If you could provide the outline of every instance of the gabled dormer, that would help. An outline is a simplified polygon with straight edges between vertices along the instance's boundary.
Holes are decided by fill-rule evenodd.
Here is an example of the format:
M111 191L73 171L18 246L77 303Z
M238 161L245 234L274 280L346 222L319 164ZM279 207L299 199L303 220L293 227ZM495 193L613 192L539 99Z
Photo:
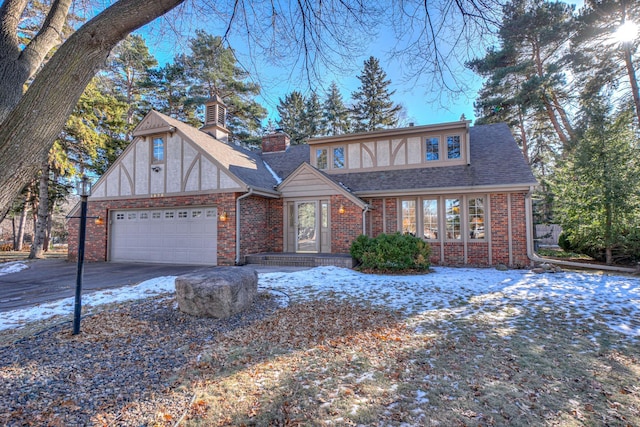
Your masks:
M346 173L382 170L467 165L471 163L469 141L469 120L462 121L431 125L409 127L310 139L308 143L310 147L310 164L328 173Z
M204 131L220 141L227 143L228 141L229 131L226 127L227 107L222 100L220 96L214 95L204 104L205 108L205 123L200 130Z

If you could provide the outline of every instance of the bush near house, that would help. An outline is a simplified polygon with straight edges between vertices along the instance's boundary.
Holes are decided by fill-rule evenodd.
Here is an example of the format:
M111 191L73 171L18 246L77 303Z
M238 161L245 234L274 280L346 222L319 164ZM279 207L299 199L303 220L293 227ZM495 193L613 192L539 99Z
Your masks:
M374 238L369 237L361 234L352 244L350 250L351 256L360 262L362 269L369 269L379 271L392 271L413 270L427 271L430 266L429 258L431 250L430 245L419 238L408 234L400 234L399 232L394 234L381 234Z

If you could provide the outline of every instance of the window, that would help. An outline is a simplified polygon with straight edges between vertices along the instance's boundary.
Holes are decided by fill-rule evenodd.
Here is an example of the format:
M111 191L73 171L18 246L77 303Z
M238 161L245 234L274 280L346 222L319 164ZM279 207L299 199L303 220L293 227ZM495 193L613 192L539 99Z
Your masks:
M129 220L135 220L136 218L136 213L128 213L127 217L128 217Z
M425 239L438 239L438 201L434 199L426 199L422 201L423 211L423 235Z
M328 215L329 217L328 203L323 201L321 204L321 220L322 222L321 227L324 228L328 228Z
M191 216L193 218L200 218L202 215L202 211L198 210L193 210Z
M457 199L445 199L445 214L446 238L456 240L461 239L461 230L460 209L461 205L460 203L460 199L456 198Z
M426 161L431 161L439 159L439 146L440 140L438 137L426 138L426 156L425 154Z
M328 164L327 157L327 149L317 149L316 152L316 165L318 169L327 169Z
M139 216L139 219L148 219L148 213L146 212L141 212Z
M476 198L470 198L468 201L468 217L469 237L472 239L485 239L485 221L484 198L480 197Z
M336 168L340 169L345 167L344 147L335 147L333 150L333 167Z
M152 212L152 219L160 219L161 217L161 212L159 212L155 211L157 212Z
M165 219L173 219L175 214L173 211L166 211L165 214Z
M461 157L460 136L447 136L447 159L457 159Z
M402 200L402 211L401 215L402 221L402 233L408 233L415 236L416 234L416 200Z
M216 216L216 211L212 209L206 211L206 218L215 218Z
M186 211L178 211L178 218L182 219L184 218L188 218L188 212Z
M161 137L157 137L153 139L153 162L155 163L164 161L164 139Z
M116 220L124 220L125 217L124 213L117 213L116 216Z

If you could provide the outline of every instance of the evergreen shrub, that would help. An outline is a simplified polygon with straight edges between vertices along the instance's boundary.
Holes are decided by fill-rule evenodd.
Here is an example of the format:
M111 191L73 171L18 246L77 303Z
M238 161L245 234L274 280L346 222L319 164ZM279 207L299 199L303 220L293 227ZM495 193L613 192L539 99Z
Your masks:
M429 258L431 251L430 245L419 238L408 234L400 234L399 232L394 234L381 234L374 238L369 237L361 234L352 244L350 250L351 256L360 262L363 269L367 269L383 271L421 270L428 270L430 266Z

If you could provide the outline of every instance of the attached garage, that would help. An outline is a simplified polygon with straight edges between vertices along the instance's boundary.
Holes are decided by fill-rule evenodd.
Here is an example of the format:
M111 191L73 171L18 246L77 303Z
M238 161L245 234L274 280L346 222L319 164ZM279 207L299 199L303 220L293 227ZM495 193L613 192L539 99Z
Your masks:
M135 210L115 210L110 213L110 261L210 265L217 265L217 209L213 207L198 207L196 208L178 208Z

